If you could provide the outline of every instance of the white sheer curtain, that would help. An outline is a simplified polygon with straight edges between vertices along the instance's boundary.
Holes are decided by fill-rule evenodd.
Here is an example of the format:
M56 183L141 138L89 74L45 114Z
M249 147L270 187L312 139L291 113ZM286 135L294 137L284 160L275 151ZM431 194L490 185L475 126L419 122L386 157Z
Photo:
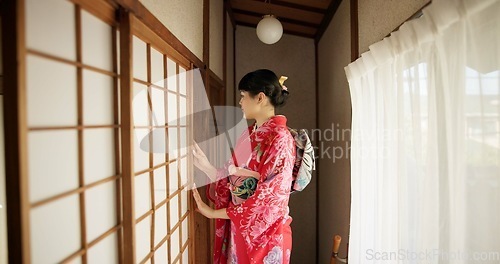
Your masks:
M352 188L351 220L349 246L349 262L357 263L500 263L500 73L500 0L435 0L423 12L423 17L407 23L389 37L371 46L369 52L363 54L361 58L346 67L352 98L352 146L351 150Z

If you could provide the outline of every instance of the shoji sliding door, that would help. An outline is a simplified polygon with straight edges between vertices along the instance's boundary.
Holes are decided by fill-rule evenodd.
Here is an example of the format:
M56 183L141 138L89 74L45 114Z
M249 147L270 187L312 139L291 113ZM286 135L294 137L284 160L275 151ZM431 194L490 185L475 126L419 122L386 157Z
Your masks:
M119 153L118 86L116 39L116 28L113 19L114 10L103 4L108 19L104 20L68 1L54 0L25 0L26 42L27 51L25 58L26 72L27 156L27 180L29 203L28 212L31 254L31 263L54 263L58 262L87 263L118 263L121 248L120 161Z
M19 190L7 190L7 197L20 199L20 203L7 206L19 206L19 223L8 227L14 234L22 234L22 248L9 248L14 254L34 263L192 263L193 246L191 234L193 213L187 186L191 170L187 149L192 137L192 121L188 116L192 112L191 87L191 63L132 15L126 21L121 21L119 1L85 0L17 0L16 27L22 37L16 40L19 46L10 59L20 58L18 76L5 76L11 80L20 80L15 93L5 93L20 104L12 104L17 121L10 124L18 127L20 141L9 143L8 151L12 149L20 168L11 185L19 184ZM123 43L127 38L121 37L124 28L128 28L131 36L131 43ZM132 139L124 136L125 129L132 130ZM133 99L125 105L122 100L129 95ZM127 53L120 52L121 47L130 47ZM123 84L125 78L130 77L131 83Z
M133 84L134 156L135 185L136 249L136 255L137 263L148 263L149 259L154 259L154 263L189 263L189 243L190 215L188 193L188 160L187 149L189 134L188 125L190 119L186 116L190 109L190 91L188 87L190 73L188 75L189 62L174 52L166 52L168 49L161 39L135 18L132 22Z

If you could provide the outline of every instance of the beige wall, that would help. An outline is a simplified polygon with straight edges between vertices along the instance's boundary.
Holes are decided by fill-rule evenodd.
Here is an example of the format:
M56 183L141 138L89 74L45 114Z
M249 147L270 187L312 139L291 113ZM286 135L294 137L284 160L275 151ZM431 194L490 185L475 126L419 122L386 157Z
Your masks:
M350 199L350 164L345 148L350 138L335 137L331 138L332 124L336 136L337 129L350 129L351 111L350 95L346 77L343 69L350 61L351 48L350 13L349 1L344 0L339 7L330 24L318 44L318 52L319 110L319 128L322 134L319 138L319 175L318 179L319 193L319 210L318 214L319 220L319 258L318 263L329 263L331 252L333 235L338 234L342 236L343 240L340 250L342 257L345 253L349 229Z
M210 30L209 35L209 68L221 79L223 79L223 17L223 0L210 0L210 15L209 26Z
M305 128L310 130L316 127L315 102L315 75L314 40L285 34L280 41L272 45L268 45L259 41L253 28L241 26L237 26L236 33L236 85L246 73L262 68L266 68L275 72L278 76L283 75L290 77L285 83L290 92L290 97L287 103L277 114L284 114L288 119L288 126L296 128ZM313 181L303 192L292 195L290 201L290 214L293 219L292 223L293 243L291 263L316 263L316 178L314 174Z
M195 55L201 60L203 60L203 0L169 0L168 2L163 0L140 0L141 3L154 15Z
M359 34L359 46L360 54L368 50L370 45L381 40L410 17L417 11L430 1L428 0L359 0L358 6Z

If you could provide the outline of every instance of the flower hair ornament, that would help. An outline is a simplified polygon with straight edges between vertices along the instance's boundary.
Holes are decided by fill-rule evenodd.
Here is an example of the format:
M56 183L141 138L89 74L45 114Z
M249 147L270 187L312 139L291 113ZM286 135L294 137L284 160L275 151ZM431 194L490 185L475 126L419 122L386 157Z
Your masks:
M285 76L281 76L279 80L280 85L281 84L283 91L287 91L285 92L289 93L288 90L288 88L283 84L285 80L286 81L289 78Z

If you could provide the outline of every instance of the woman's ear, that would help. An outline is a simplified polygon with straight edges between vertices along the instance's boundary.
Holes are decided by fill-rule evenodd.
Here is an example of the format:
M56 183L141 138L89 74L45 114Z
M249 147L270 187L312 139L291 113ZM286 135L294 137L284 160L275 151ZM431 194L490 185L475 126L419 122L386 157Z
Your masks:
M263 92L260 92L258 95L258 103L263 102L266 96Z

